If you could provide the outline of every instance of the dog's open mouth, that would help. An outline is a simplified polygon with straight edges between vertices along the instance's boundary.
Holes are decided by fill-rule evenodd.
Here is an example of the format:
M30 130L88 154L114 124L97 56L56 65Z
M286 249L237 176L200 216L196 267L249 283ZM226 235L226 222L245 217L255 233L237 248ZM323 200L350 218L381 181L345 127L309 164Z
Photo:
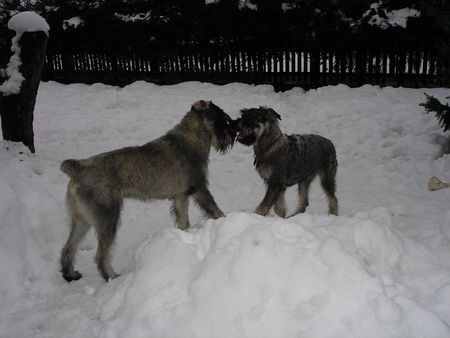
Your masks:
M256 137L255 133L252 132L240 131L237 136L237 138L236 138L239 143L246 145L251 145L255 143L256 141Z

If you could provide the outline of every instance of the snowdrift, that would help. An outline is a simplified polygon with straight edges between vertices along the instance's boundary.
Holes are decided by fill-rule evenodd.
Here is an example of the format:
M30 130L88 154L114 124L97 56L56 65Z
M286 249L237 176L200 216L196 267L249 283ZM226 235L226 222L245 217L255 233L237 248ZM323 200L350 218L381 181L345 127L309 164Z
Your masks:
M202 228L188 232L172 229L161 230L139 248L136 257L137 270L121 280L114 281L115 296L103 302L101 320L108 322L99 336L106 337L346 337L387 337L410 336L445 337L450 331L440 318L403 293L403 289L399 286L399 269L414 265L414 258L404 254L410 244L402 240L392 227L391 212L383 207L369 213L351 217L335 217L303 214L286 220L243 213L234 213L219 221L208 221Z
M448 136L441 131L434 117L423 113L424 90L393 88L332 86L306 92L298 88L282 93L275 93L272 87L237 84L222 86L193 82L170 86L157 86L139 81L124 88L101 85L63 85L51 82L41 84L35 114L36 155L32 155L21 145L5 142L0 143L0 314L0 337L150 337L154 338L265 337L450 337L450 234L449 189L429 193L426 188L428 178L434 175L449 181L450 160L443 150ZM254 169L251 149L238 144L224 156L210 152L210 190L227 217L217 220L206 220L192 205L190 209L191 228L185 233L174 228L167 200L148 203L129 201L125 202L112 265L121 276L107 284L99 275L94 264L96 241L92 232L81 245L75 266L84 274L80 281L66 284L59 271L59 254L68 234L64 201L67 178L59 169L60 162L67 158L82 158L125 146L142 144L161 135L179 121L190 105L199 99L211 100L233 117L238 117L239 109L265 105L273 108L282 115L281 128L287 133L316 133L333 140L338 158L337 193L340 209L339 217L326 215L325 197L317 182L312 183L308 212L286 219L257 216L252 212L264 195L264 186ZM297 192L294 188L287 191L286 198L289 211L295 210ZM448 95L448 89L426 89L427 93L442 100Z

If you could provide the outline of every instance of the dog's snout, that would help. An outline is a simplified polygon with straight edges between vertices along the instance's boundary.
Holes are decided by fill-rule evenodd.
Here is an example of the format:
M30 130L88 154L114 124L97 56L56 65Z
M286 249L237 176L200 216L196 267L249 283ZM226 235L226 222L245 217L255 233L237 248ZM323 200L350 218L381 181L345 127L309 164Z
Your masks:
M232 120L231 123L231 127L233 131L237 133L238 132L241 130L241 119L239 118L240 119Z

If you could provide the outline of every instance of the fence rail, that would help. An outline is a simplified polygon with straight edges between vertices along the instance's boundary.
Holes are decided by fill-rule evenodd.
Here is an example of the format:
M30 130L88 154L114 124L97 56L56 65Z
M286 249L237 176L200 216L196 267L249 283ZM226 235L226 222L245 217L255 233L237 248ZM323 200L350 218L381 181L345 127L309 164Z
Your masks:
M277 51L255 51L242 49L229 51L221 50L183 50L175 52L165 52L153 53L134 51L111 52L95 50L86 50L60 51L49 49L43 76L43 80L55 80L65 83L78 82L89 83L100 82L116 85L125 85L137 80L145 80L159 84L172 84L185 81L204 81L220 84L235 82L258 84L272 84L277 89L286 89L294 86L298 86L309 89L326 85L342 83L352 86L371 84L414 87L439 86L442 69L439 59L431 49L423 48L413 50L401 49L362 49L346 51L334 49L312 48L308 49L293 49Z

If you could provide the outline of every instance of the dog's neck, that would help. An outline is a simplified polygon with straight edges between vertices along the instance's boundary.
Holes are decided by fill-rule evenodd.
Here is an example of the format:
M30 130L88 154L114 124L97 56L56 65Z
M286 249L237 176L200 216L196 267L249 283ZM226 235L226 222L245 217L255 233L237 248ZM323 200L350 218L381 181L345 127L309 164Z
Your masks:
M186 142L190 143L195 146L195 148L207 158L209 154L212 142L212 135L205 127L203 122L199 116L189 111L178 124L170 131L168 133L176 132L177 135L182 137ZM192 133L193 128L197 132Z
M254 147L254 151L255 163L257 163L264 155L268 154L279 147L283 138L283 133L277 125L274 125L272 129L268 132L263 133Z

